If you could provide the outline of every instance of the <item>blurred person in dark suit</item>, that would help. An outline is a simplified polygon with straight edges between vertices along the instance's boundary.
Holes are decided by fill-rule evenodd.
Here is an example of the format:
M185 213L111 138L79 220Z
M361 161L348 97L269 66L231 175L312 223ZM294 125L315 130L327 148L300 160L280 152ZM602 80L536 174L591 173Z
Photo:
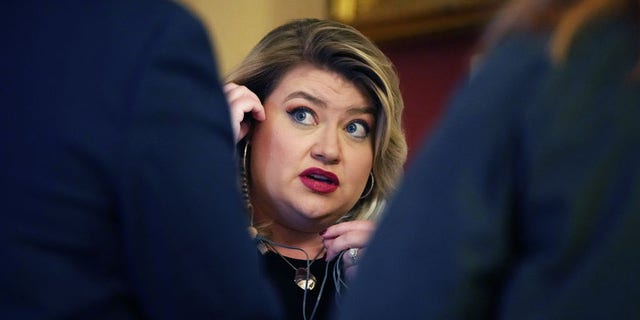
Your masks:
M208 37L200 22L173 1L42 1L22 0L0 2L0 40L4 44L0 54L0 243L0 319L236 319L277 318L278 306L259 267L252 243L245 232L246 222L236 213L243 210L235 172L234 145L228 109L220 84Z
M412 164L399 190L373 239L345 302L341 319L640 319L640 313L640 191L640 78L638 63L640 56L640 2L636 0L524 0L509 2L487 31L484 50L477 68L454 96L446 116Z

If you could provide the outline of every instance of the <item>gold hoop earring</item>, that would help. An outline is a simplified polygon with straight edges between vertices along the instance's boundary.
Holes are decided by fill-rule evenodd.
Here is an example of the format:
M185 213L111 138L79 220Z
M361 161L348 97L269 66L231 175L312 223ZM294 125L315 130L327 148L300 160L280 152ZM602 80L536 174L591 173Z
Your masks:
M366 198L367 197L371 194L374 187L375 182L375 178L374 177L373 172L370 172L370 177L371 183L368 188L366 193L360 197L361 200Z
M241 165L242 167L242 171L243 177L248 172L247 169L247 159L248 149L250 142L251 141L247 140L246 141L243 148L243 153Z

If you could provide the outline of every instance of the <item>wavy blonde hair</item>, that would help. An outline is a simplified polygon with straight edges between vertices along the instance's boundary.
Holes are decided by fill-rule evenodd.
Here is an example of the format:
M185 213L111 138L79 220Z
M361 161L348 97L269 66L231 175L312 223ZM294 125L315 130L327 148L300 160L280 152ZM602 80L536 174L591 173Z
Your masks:
M343 219L347 220L364 219L376 219L382 211L387 198L394 192L403 172L403 168L407 155L407 146L401 119L404 106L399 87L399 82L395 68L389 59L367 38L353 27L330 20L308 19L300 19L291 21L272 30L253 48L245 59L228 76L226 81L245 86L256 94L262 102L266 100L286 73L293 68L302 64L308 64L337 73L354 84L374 103L376 123L374 142L373 173L376 180L370 195L358 201ZM368 181L366 188L371 185Z

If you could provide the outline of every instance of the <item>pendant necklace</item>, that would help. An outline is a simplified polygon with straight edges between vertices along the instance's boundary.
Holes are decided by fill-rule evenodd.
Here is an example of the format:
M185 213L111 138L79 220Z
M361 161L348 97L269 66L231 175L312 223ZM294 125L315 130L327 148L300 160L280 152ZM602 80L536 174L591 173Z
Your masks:
M324 248L319 251L313 259L307 266L307 268L301 267L297 268L285 257L271 244L262 242L267 246L274 252L280 256L285 262L295 270L294 283L299 287L304 290L313 290L316 284L317 279L310 271L311 266L320 256L324 252ZM300 250L306 253L303 249L298 249Z

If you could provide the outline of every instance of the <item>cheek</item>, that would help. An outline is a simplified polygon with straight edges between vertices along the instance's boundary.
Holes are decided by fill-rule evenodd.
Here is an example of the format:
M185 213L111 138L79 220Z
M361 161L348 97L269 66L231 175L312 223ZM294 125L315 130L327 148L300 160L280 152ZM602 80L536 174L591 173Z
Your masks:
M351 163L352 163L351 168L347 169L347 172L350 172L353 180L357 186L362 188L366 185L369 175L372 170L373 156L371 151L363 151L354 154Z
M252 150L252 168L254 176L265 176L278 177L282 175L282 170L291 167L291 160L293 153L295 139L287 136L286 130L283 130L283 126L276 123L263 123L255 127L251 141L253 145ZM264 178L268 181L271 179ZM279 126L280 130L276 130Z
M281 157L287 155L281 151L288 149L287 144L290 144L290 139L287 138L286 131L282 125L277 123L263 123L260 125L255 127L252 138L252 143L255 143L254 148L256 149L257 159L268 159Z
M272 159L274 154L278 154L274 150L277 146L277 141L268 127L269 126L261 125L255 127L251 140L252 145L253 143L251 156L252 160L252 174L255 178L260 177L269 172L269 168L275 163L278 163Z

